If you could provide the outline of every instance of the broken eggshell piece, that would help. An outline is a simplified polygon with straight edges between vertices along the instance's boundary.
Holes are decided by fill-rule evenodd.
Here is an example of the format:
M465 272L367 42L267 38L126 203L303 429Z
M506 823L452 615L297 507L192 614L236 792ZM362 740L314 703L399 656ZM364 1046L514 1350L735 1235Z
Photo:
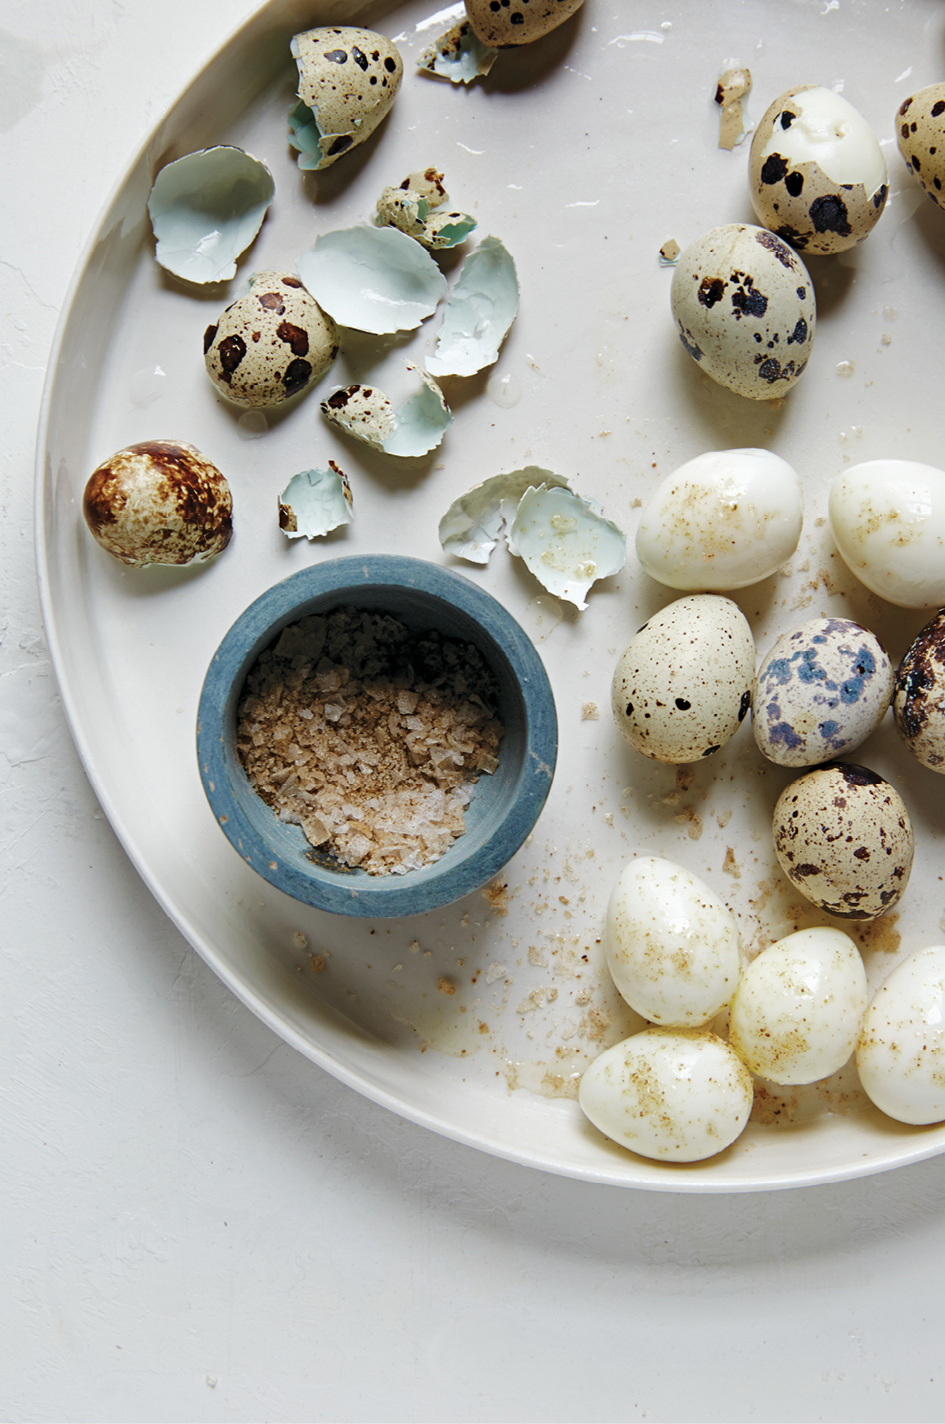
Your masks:
M222 145L188 154L162 167L153 182L147 205L156 242L155 257L159 264L174 275L199 285L230 280L236 273L236 260L256 238L274 194L274 182L267 166L238 147Z
M403 232L429 249L444 249L456 246L476 227L476 220L469 215L446 209L450 198L442 184L443 175L432 166L422 171L410 174L399 186L385 188L376 206L375 222L379 226L391 226Z
M291 479L279 498L279 527L289 539L304 537L310 540L327 534L349 522L354 507L348 478L333 461L329 461L329 469L312 469L300 472Z
M489 235L464 261L458 280L448 298L435 350L427 361L427 368L435 376L472 375L497 361L500 347L518 312L519 290L514 261L502 241Z
M324 169L371 135L391 108L402 78L403 65L398 50L386 36L357 27L320 27L294 35L289 46L299 70L298 98L289 115L289 141L298 152L298 167L307 171Z
M444 552L483 565L487 563L504 527L511 522L525 492L530 488L545 487L568 487L568 481L562 476L536 466L529 467L494 476L473 487L453 502L439 523L438 534Z
M572 603L580 610L586 608L586 594L597 580L616 574L623 567L626 557L626 538L622 531L603 515L597 502L577 495L568 488L542 486L526 489L506 538L510 552L522 558L531 572L551 594Z
M319 304L338 324L376 335L416 329L434 310L447 291L446 280L433 259L419 243L391 226L379 227L362 224L325 233L298 259L298 271L303 284Z
M478 78L487 76L498 56L498 50L482 42L476 35L467 19L455 24L422 52L417 64L421 70L446 79L455 84L469 84Z
M352 436L387 454L412 458L423 456L439 445L452 419L452 415L435 380L413 363L407 363L407 370L413 379L413 390L399 406L395 406L389 396L374 386L357 384L337 390L321 404L321 411L329 421L339 426Z

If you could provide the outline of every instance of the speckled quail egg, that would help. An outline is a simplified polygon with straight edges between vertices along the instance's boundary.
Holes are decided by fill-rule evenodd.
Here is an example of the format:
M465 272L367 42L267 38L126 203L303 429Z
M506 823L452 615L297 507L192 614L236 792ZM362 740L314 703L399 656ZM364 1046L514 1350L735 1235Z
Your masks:
M740 589L767 577L782 567L796 551L802 528L803 500L798 474L784 459L764 449L747 448L704 453L690 460L662 480L645 505L636 532L636 553L643 568L653 578L676 589L718 591Z
M898 459L878 459L848 467L832 482L828 508L831 528L839 553L852 573L870 590L894 605L914 609L930 609L945 606L945 471L923 463Z
M663 1027L697 1028L706 1024L730 1001L740 974L740 950L736 919L709 886L682 866L661 857L640 856L627 863L613 887L606 913L604 943L609 971L620 994L643 1018Z
M391 109L402 78L403 68L401 56L392 41L377 32L353 26L313 28L292 37L290 48L299 70L298 98L289 115L289 141L298 151L298 167L307 170L324 169L372 134Z
M816 307L813 284L803 262L789 246L766 228L742 224L730 224L712 229L683 250L676 263L671 286L671 306L682 345L702 370L722 385L749 399L764 400L785 395L796 383L807 365L814 335Z
M743 613L733 601L715 594L697 594L675 601L650 618L632 638L618 660L612 683L612 710L618 726L631 745L654 760L670 763L688 763L713 754L734 735L749 710L755 669L755 650L751 629Z
M893 706L896 728L920 763L931 770L945 775L945 608L920 631L902 659L896 674Z
M833 616L813 618L779 638L762 660L756 676L752 707L752 729L758 749L770 760L784 766L803 767L842 757L860 745L878 726L889 707L893 692L894 672L890 658L874 634L853 621Z
M337 327L295 276L271 272L254 275L249 291L228 306L216 322L207 328L204 337L204 354L207 371L217 388L230 400L248 408L273 406L313 386L330 369L340 347Z
M753 137L749 158L749 182L751 201L759 220L798 250L821 256L847 250L867 237L882 214L888 194L888 173L880 143L865 119L842 95L820 85L802 85L786 91L769 106Z
M945 209L945 83L938 83L923 88L904 100L897 111L896 122L896 134L899 150L908 167L934 202Z
M592 1124L613 1141L647 1158L679 1162L701 1161L720 1153L738 1138L747 1124L753 1103L752 1076L727 1042L706 1030L672 1030L653 1027L644 1030L604 1051L586 1070L579 1085L579 1105Z
M501 5L494 0L465 0L466 15L477 39L483 44L497 49L529 43L549 33L563 23L581 7L583 0L502 0Z
M729 1025L730 1043L750 1071L778 1085L801 1085L818 1081L838 1071L853 1054L868 1001L867 979L863 962L854 942L840 929L817 927L794 932L763 950L745 969L732 1001Z
M226 548L232 534L232 499L228 482L218 469L188 443L152 439L121 449L95 469L84 488L83 515L92 535L103 548L126 565L141 566L152 564L182 565L207 561Z
M919 1126L945 1120L945 945L939 944L916 950L898 964L874 995L865 1015L856 1052L856 1063L861 1083L871 1102L896 1121Z
M903 895L910 876L915 848L913 826L906 806L895 787L871 769L851 763L836 762L816 768L790 783L781 793L775 806L772 825L775 851L783 872L805 897L829 913L849 920L869 920L890 911Z

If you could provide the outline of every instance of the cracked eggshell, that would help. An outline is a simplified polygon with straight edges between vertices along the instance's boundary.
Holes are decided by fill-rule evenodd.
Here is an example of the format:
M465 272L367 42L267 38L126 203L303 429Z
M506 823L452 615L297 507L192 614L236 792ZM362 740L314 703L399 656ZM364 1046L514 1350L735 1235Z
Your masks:
M294 275L269 272L252 276L250 290L227 307L216 323L207 328L204 337L204 359L209 376L223 395L240 406L268 408L310 388L322 378L337 357L339 341L336 325Z
M888 192L887 168L880 143L862 115L840 94L819 85L801 85L785 92L769 106L755 133L749 156L749 185L752 204L759 220L797 250L816 255L830 255L853 247L869 235L884 210Z
M532 42L553 31L581 8L584 0L509 0L501 5L492 0L465 0L466 15L475 34L482 44L496 48L512 47Z
M374 31L352 26L316 28L294 35L289 48L298 65L298 99L289 116L289 141L298 151L298 167L307 170L322 170L369 137L389 112L402 79L403 64L396 46L386 37Z
M923 463L897 459L879 459L848 467L834 480L829 493L828 512L832 533L844 563L862 584L888 602L907 609L930 609L945 606L945 471Z
M893 692L894 672L890 658L873 633L849 619L819 616L781 636L763 657L756 676L752 708L752 725L755 743L766 758L782 766L803 767L843 757L861 745L880 724L889 707Z
M148 210L156 243L155 257L159 264L176 276L199 285L229 280L235 275L237 258L250 246L259 231L275 192L271 172L262 162L238 147L222 145L188 154L164 166L156 176L148 198Z
M469 84L478 78L487 76L498 56L498 50L479 40L467 19L453 26L423 51L418 60L418 67L422 70L455 83Z
M895 128L898 148L907 166L931 199L940 207L945 208L945 83L938 83L923 88L904 100L897 111Z
M730 1000L738 982L741 967L738 931L734 916L706 884L683 867L662 857L640 856L627 863L611 891L605 919L604 942L608 967L617 990L630 1006L646 1020L663 1027L698 1028L708 1023Z
M374 334L387 334L415 329L435 310L441 298L447 294L448 283L433 259L419 243L394 227L362 224L325 233L297 260L301 281L323 309L340 325Z
M502 242L488 235L465 259L459 277L448 298L434 351L427 360L427 368L435 376L472 375L497 361L500 347L518 312L519 290L514 261Z
M443 186L443 175L432 167L410 174L400 185L384 189L377 203L375 220L378 226L393 226L431 250L447 249L459 245L478 224L470 215L445 209L450 197Z
M329 469L314 469L301 472L291 479L279 498L279 527L289 539L304 537L310 540L324 535L349 522L353 507L352 495L348 479L335 462L329 461Z
M900 962L876 992L866 1012L856 1050L856 1062L861 1084L872 1103L894 1120L911 1125L923 1125L945 1121L945 945L939 944L919 949Z
M856 921L873 919L891 910L906 890L915 850L914 834L908 810L896 789L871 769L851 763L837 762L818 767L790 783L782 792L775 806L772 824L775 853L786 876L805 897L832 915Z
M423 456L439 445L452 419L452 415L436 382L425 371L408 362L407 370L414 384L413 392L397 407L386 394L375 387L358 384L337 390L320 405L323 416L356 438L387 454L411 458Z
M439 523L438 534L443 551L482 565L487 564L503 528L512 520L525 491L542 486L569 488L567 479L543 468L530 466L494 476L473 487L453 502Z
M632 638L618 660L612 681L612 710L619 729L634 748L652 759L672 764L690 763L711 755L734 736L749 710L755 669L755 646L748 621L735 602L716 594L697 594L675 601L652 616Z
M550 593L571 603L581 610L586 608L586 596L595 581L618 573L626 559L626 539L621 530L603 515L596 503L577 495L568 488L541 486L525 490L507 534L507 544L511 553L522 558L529 570Z
M705 453L689 461L662 480L645 505L636 534L636 552L641 565L651 577L671 587L683 590L727 591L746 587L777 572L795 553L803 525L803 499L798 474L785 460L764 449L747 448Z
M921 765L937 773L945 774L945 608L920 631L902 659L896 674L893 706L896 729Z
M796 931L764 949L745 969L731 1003L729 1036L732 1047L751 1072L774 1084L798 1086L819 1081L839 1071L854 1053L868 1001L867 978L861 955L851 938L837 928L818 927Z
M96 467L86 484L83 497L83 514L88 528L101 547L123 563L137 567L152 564L183 565L207 561L224 550L232 537L232 499L229 485L222 473L191 445L178 441L150 440L124 448Z
M605 1050L584 1072L579 1087L579 1105L592 1124L613 1141L647 1158L678 1162L700 1161L720 1153L737 1139L747 1124L753 1103L753 1083L750 1073L727 1042L707 1031L666 1029L653 1026Z
M745 224L728 224L710 230L683 250L676 263L671 284L671 306L680 341L693 360L714 380L740 395L759 401L779 397L791 390L807 366L814 334L816 311L814 288L806 268L790 247L768 229Z

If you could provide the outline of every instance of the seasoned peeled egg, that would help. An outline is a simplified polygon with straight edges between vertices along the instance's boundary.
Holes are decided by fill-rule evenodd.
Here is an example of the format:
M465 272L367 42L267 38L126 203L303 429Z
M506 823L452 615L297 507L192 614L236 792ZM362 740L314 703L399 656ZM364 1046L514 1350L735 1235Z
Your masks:
M897 606L913 609L930 609L945 606L945 470L919 462L897 459L878 459L848 467L833 481L829 496L829 520L839 553L852 573L876 595Z
M216 386L230 400L245 407L266 407L275 405L311 387L327 372L339 350L337 327L295 276L269 272L253 277L250 290L227 307L216 323L207 328L204 337L204 355L207 371Z
M898 146L904 160L925 191L938 206L945 208L945 83L940 82L917 91L902 102L896 114L896 134Z
M913 952L895 968L876 993L867 1010L856 1051L856 1063L863 1088L872 1102L891 1118L915 1126L945 1121L945 945L937 944Z

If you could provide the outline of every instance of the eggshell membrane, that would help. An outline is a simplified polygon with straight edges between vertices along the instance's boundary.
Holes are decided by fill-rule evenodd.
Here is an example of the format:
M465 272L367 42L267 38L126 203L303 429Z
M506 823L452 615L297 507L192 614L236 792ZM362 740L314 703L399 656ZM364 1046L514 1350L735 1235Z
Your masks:
M893 707L896 726L898 731L920 763L929 770L945 774L945 608L920 631L902 659L896 674Z
M661 481L644 507L635 536L636 553L643 568L652 578L679 590L718 592L746 587L778 571L796 551L803 524L803 498L798 474L788 462L765 449L748 448L704 453L682 465Z
M465 0L466 15L474 33L482 44L496 48L515 46L529 43L546 35L563 23L581 7L583 0L509 0L501 5L496 5L493 0Z
M238 405L255 408L273 406L313 387L334 363L339 349L339 329L294 275L269 272L253 276L250 290L230 304L204 334L204 358L208 375L222 394Z
M903 101L897 112L895 129L898 148L909 169L932 200L940 207L945 208L945 83L938 83L920 89Z
M737 985L740 969L739 937L734 916L704 882L680 865L660 857L641 856L627 863L614 886L607 906L604 939L608 967L620 995L645 1019L660 1026L695 1028L704 1025L728 1003Z
M390 111L402 78L403 64L397 48L388 38L373 31L352 26L314 28L294 35L290 46L299 68L298 98L311 111L320 134L319 151L311 166L322 170L369 137Z
M755 670L755 652L751 629L744 615L733 601L716 594L696 594L675 601L650 618L630 641L619 658L612 681L612 710L619 729L634 748L655 760L676 764L696 761L715 752L734 735L749 710Z
M579 1104L590 1121L610 1139L646 1158L689 1163L717 1155L738 1138L747 1123L754 1098L751 1075L728 1044L711 1032L649 1028L604 1051L586 1070L579 1086Z
M945 945L937 944L913 952L896 967L874 995L865 1015L856 1052L856 1063L861 1083L869 1099L892 1119L915 1126L945 1121Z
M794 932L762 951L745 969L732 1000L729 1022L729 1041L750 1071L778 1085L802 1085L822 1080L843 1067L855 1049L868 999L866 972L855 943L842 931L828 927L817 927Z
M830 488L828 511L832 533L844 563L861 583L889 603L909 609L930 609L945 606L945 470L919 462L896 459L878 459L849 467L836 477Z
M872 770L852 763L837 762L818 767L790 783L782 792L775 805L772 824L775 851L782 870L805 897L833 915L850 920L869 920L892 910L906 889L914 860L915 839L909 812L896 788Z

